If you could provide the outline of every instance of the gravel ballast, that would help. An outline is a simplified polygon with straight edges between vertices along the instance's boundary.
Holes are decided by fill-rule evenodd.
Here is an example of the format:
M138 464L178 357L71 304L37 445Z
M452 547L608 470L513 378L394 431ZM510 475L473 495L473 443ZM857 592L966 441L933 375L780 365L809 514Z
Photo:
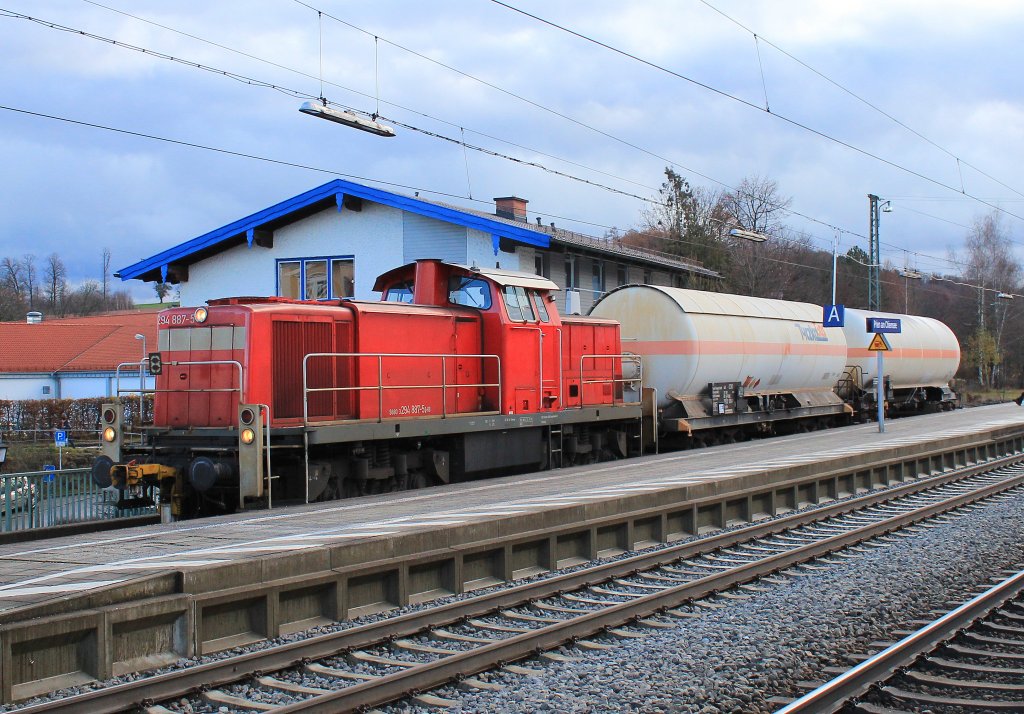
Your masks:
M650 630L644 639L617 640L617 648L605 651L563 650L581 660L573 663L524 662L527 666L544 669L542 676L499 674L493 679L506 688L500 692L436 691L459 701L456 712L696 712L703 714L776 711L778 705L767 702L771 696L799 696L798 682L829 679L822 671L829 665L851 666L847 653L865 653L872 642L898 639L892 633L918 618L932 619L932 610L945 610L968 597L1002 569L1019 567L1024 561L1024 493L1020 492L965 511L942 523L862 553L844 563L789 576L784 584L758 584L766 590L743 600L720 598L721 608L691 608L695 616L679 620L674 630ZM391 707L389 711L429 710L405 703Z

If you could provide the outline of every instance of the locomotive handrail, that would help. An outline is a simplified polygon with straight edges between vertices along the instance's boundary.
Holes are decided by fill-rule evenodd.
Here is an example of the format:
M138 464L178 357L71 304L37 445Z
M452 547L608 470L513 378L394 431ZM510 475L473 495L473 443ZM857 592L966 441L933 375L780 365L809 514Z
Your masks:
M582 386L586 384L625 384L629 382L642 381L642 373L643 365L640 355L629 353L609 354L601 355L595 354L581 355L580 362L580 409L585 405ZM637 368L636 375L628 377L624 376L608 378L585 379L584 363L587 359L592 360L605 359L620 360L620 375L623 371L622 364L628 361L635 364Z
M135 365L142 367L146 364L146 359L138 362L128 362L120 363L115 370L116 386L115 394L120 397L121 392L150 394L163 393L183 393L202 392L206 393L233 392L238 392L240 401L242 398L243 369L242 364L236 360L173 361L162 362L164 366L190 366L213 365L234 365L238 370L238 387L224 388L182 389L159 389L155 388L138 390L120 388L120 370L121 366Z
M364 353L310 353L304 356L302 369L303 385L303 425L309 425L309 395L313 393L326 392L353 392L375 390L378 394L378 424L384 421L383 395L385 390L418 389L441 389L442 418L447 418L447 394L449 387L466 388L498 388L498 409L496 413L501 413L501 371L500 356L491 354L448 354L426 353ZM311 358L360 358L377 360L377 385L332 387L308 387L308 363ZM383 362L384 358L432 358L441 360L441 384L423 384L383 385ZM491 359L496 360L498 383L463 383L447 385L447 362L448 358L467 359Z

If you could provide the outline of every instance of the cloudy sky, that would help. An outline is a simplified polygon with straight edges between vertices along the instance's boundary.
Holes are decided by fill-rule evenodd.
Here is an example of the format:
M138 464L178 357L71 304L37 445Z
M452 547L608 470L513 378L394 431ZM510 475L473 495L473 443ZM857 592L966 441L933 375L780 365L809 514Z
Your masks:
M961 247L973 219L996 209L1013 240L1024 243L1024 80L1024 3L1007 0L870 0L866 3L705 0L511 0L512 9L488 0L377 0L213 0L0 0L0 256L62 254L72 280L100 278L102 249L111 248L115 270L339 176L477 208L492 206L492 197L513 194L529 199L530 215L593 235L635 226L670 164L694 185L723 190L755 175L774 179L793 205L789 224L827 250L838 227L841 251L868 244L868 192L892 200L893 211L882 216L883 259L927 271L955 272L946 257ZM322 93L330 102L397 121L397 138L381 139L298 113L299 104ZM471 149L426 132L545 167L550 171ZM133 294L149 299L152 290L136 283Z

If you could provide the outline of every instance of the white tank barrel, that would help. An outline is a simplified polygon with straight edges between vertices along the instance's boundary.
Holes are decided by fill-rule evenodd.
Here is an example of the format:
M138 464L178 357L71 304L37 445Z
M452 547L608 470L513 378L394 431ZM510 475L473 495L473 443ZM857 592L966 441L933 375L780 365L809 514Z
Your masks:
M938 320L925 317L846 308L843 331L848 345L848 366L853 367L862 388L870 388L876 369L876 354L867 349L873 334L866 331L866 318L871 317L895 318L901 320L901 332L884 335L892 349L883 354L883 369L894 389L930 386L946 386L956 373L960 360L960 347L957 339L948 326Z
M822 307L811 304L656 286L630 285L611 291L592 308L591 315L620 321L623 351L642 355L645 385L656 388L662 407L674 398L692 398L706 391L711 382L739 382L747 395L830 391L842 375L847 359L846 338L842 330L822 328Z

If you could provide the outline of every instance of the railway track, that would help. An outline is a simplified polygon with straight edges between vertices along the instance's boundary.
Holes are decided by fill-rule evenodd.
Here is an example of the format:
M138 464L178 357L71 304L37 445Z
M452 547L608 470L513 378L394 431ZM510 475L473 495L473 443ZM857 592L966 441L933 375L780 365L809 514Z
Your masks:
M139 705L190 697L200 704L240 711L339 711L370 707L411 695L427 704L446 704L443 700L419 693L459 680L464 687L493 688L485 673L542 652L552 660L566 657L551 651L569 642L590 649L610 646L600 639L641 637L645 629L674 627L673 619L687 617L689 603L735 588L756 589L755 580L795 568L815 568L814 559L858 557L857 549L883 547L890 534L970 504L1024 486L1024 463L1008 462L1001 466L952 481L949 476L927 479L693 541L640 554L328 634L21 709L25 712L115 712ZM157 703L149 712L167 711Z
M971 600L915 631L835 678L779 710L778 714L826 713L838 711L867 714L890 714L925 711L935 714L962 714L966 712L1024 712L1024 570L1013 574Z

